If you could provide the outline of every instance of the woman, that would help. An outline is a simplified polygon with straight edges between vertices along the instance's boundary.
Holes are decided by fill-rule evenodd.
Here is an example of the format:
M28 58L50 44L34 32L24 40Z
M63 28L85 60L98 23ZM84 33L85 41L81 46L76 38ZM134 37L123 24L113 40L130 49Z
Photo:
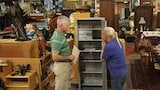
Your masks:
M128 70L125 60L124 51L122 46L118 39L117 33L115 31L112 27L105 27L102 31L102 41L103 39L102 50L101 59L105 61L106 61L108 70L110 71L111 77L112 90L122 90L123 88L124 83L126 79Z

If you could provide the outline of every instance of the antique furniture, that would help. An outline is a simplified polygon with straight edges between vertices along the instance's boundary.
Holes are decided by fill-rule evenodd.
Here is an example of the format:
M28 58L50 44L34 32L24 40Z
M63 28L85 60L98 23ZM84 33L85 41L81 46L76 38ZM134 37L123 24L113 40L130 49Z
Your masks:
M114 20L115 12L115 8L114 1L112 0L100 0L100 15L101 17L105 17L106 22L107 20L107 25L113 27L114 27Z
M134 19L135 29L138 29L136 28L140 29L139 22L141 17L144 17L144 19L146 22L146 28L147 26L148 30L152 30L153 14L153 6L138 6L134 8L133 11L135 12Z

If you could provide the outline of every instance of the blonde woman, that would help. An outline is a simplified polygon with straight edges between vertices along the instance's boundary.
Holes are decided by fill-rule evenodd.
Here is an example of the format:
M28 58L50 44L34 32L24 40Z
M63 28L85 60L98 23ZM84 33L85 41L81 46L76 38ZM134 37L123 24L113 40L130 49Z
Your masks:
M107 63L107 67L110 72L111 76L111 78L112 90L123 90L123 85L126 79L128 70L125 60L124 51L122 46L119 40L118 39L117 33L115 31L112 27L105 27L102 31L102 41L103 39L102 50L101 59Z

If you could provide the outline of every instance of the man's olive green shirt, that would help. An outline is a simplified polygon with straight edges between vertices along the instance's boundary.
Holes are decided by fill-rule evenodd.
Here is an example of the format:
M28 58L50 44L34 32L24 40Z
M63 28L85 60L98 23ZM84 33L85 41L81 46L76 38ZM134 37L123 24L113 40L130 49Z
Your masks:
M56 29L55 30L51 38L51 48L52 52L56 52L60 54L58 55L67 56L71 55L71 51L69 47L68 43L65 36L63 32L61 32Z

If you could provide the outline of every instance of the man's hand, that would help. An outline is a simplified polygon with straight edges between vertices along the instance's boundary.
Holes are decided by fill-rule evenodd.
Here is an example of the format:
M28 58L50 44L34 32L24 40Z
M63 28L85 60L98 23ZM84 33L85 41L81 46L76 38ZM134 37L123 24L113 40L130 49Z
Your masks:
M69 60L73 61L75 58L75 56L74 55L70 55L69 58Z

